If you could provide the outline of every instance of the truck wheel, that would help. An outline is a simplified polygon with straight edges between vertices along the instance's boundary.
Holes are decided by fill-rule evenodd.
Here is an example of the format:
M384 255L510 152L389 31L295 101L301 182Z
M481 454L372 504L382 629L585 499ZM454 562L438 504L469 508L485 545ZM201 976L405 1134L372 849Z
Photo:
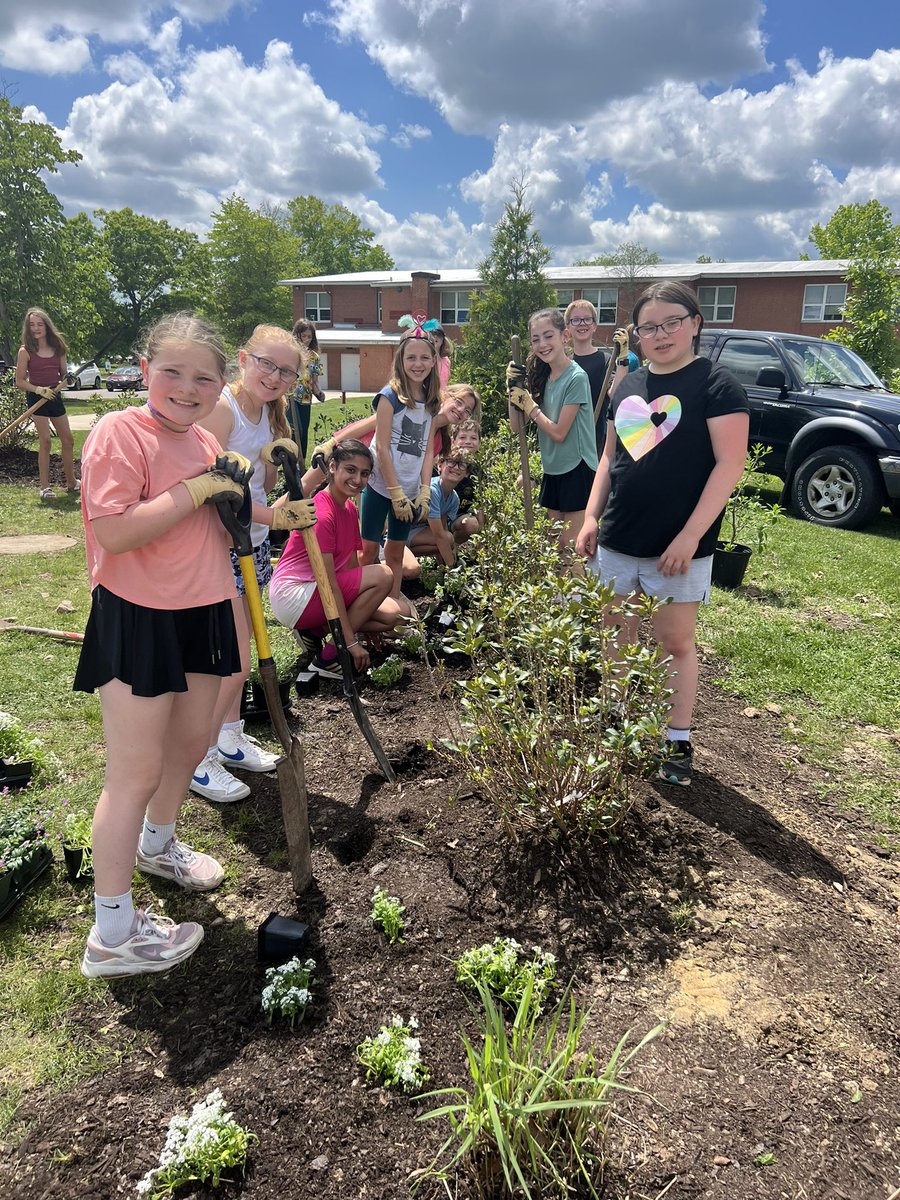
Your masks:
M885 501L884 485L876 466L869 455L855 447L835 446L824 448L809 456L796 471L790 484L791 506L796 515L813 523L844 529L860 529L872 521Z

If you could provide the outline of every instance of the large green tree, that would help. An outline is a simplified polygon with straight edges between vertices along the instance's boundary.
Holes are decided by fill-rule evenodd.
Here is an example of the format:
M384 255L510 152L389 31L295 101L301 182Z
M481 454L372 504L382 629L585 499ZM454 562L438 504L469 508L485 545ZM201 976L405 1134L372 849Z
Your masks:
M489 253L479 268L483 287L471 296L470 321L464 328L464 341L458 357L456 373L479 389L484 403L486 428L495 427L506 413L505 368L510 356L510 337L518 334L522 340L523 356L527 346L527 321L531 313L545 307L557 307L557 294L542 273L550 258L550 251L533 225L534 213L526 204L524 183L517 181L512 188L512 195L495 229Z
M226 339L234 346L242 343L258 323L271 323L289 328L292 321L291 295L289 290L276 282L290 273L295 255L295 242L274 213L263 208L252 209L242 197L233 194L226 199L215 214L207 245L210 257L211 275L210 297L205 307L217 320Z
M839 206L825 226L814 225L809 236L824 259L850 259L847 273L848 295L843 314L844 323L826 336L853 349L883 378L889 378L897 365L897 345L896 328L900 315L900 225L895 224L888 208L876 200Z
M294 277L373 270L387 270L395 266L394 261L382 246L373 242L374 232L363 225L358 217L342 204L329 205L314 195L296 197L287 203L283 217L284 228L295 241L292 273Z
M167 221L140 215L128 207L112 211L100 209L94 211L100 222L100 240L116 299L113 325L106 331L107 345L117 352L127 352L135 348L144 329L160 316L183 308L192 309L199 306L210 291L210 257L208 248L193 233L171 225Z
M18 346L24 312L34 304L54 312L56 299L65 289L65 260L62 233L64 222L62 206L44 182L43 173L56 173L60 164L77 162L82 157L75 150L64 150L55 131L49 124L24 120L22 108L11 103L8 97L0 96L0 288L0 352L10 363Z
M60 233L64 254L64 264L55 311L68 338L70 362L75 366L82 361L103 356L106 349L107 335L103 332L116 322L116 307L105 252L99 231L86 213L82 212L65 221Z

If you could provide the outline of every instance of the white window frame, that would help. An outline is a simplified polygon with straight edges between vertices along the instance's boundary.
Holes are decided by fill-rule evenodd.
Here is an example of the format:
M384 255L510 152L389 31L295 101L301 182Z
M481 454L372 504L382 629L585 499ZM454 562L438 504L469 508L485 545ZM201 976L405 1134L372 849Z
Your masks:
M379 327L382 325L382 289L378 288L376 291L376 307L377 311L376 322Z
M304 309L305 319L314 323L330 323L332 318L331 309L331 296L326 292L306 292L304 296Z
M821 284L807 284L804 289L801 322L838 323L842 320L847 297L847 284L843 283ZM839 303L836 299L840 296Z
M582 288L581 298L593 304L597 312L597 324L615 326L618 309L618 287L600 287L598 288Z
M442 325L463 325L469 323L470 304L473 293L468 290L458 290L456 291L442 291L440 295L441 313L440 320Z
M699 306L705 322L710 323L733 323L736 301L736 285L717 286L713 285L703 285L698 287L698 296Z
M557 288L558 306L559 310L564 313L569 304L574 300L574 288Z

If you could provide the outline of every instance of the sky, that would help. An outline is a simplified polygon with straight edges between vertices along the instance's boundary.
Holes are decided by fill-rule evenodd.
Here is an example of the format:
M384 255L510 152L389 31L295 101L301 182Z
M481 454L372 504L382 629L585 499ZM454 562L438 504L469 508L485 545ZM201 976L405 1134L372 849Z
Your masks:
M474 267L483 258L513 181L523 179L536 224L558 267L611 252L624 241L639 242L667 262L692 261L701 253L729 260L792 259L815 250L807 236L842 203L880 199L900 220L900 28L895 0L860 0L856 5L795 0L519 0L327 0L304 7L285 0L58 0L0 0L0 89L32 119L48 121L83 159L47 179L68 213L126 206L204 235L220 202L235 192L255 207L309 194L348 205L403 268Z

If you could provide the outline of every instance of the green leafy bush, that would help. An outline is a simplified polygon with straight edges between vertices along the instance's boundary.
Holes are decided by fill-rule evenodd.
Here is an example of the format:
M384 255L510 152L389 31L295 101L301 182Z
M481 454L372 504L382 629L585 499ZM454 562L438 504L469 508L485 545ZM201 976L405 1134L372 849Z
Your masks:
M53 782L58 776L60 765L55 755L44 749L40 740L25 730L16 717L6 712L0 712L0 758L9 763L31 761L33 765L32 774L32 783L43 785Z
M726 550L731 550L740 543L761 552L765 549L769 529L783 511L779 504L769 504L761 500L753 488L751 478L756 473L765 470L764 461L773 448L756 442L749 450L744 470L727 503L719 537L719 541Z
M537 989L528 981L510 1026L487 985L477 984L483 1014L478 1014L480 1038L472 1039L462 1032L470 1079L466 1087L444 1089L421 1097L445 1100L441 1106L422 1115L421 1120L447 1118L452 1130L432 1163L416 1182L416 1187L430 1179L447 1180L456 1173L459 1193L476 1200L566 1200L574 1195L598 1198L602 1184L606 1127L617 1090L633 1091L619 1080L624 1068L663 1027L654 1029L626 1053L627 1034L604 1063L586 1043L585 1028L590 1010L579 1010L569 989L543 1020Z
M15 369L11 367L0 383L0 429L4 429L23 413L27 407L25 394L14 383ZM22 449L34 435L34 428L30 420L22 423L5 435L0 446L0 450Z
M63 843L65 848L82 851L81 861L77 871L77 877L80 878L93 875L92 847L92 815L86 811L68 811L65 817L63 829Z
M32 858L36 849L46 841L46 828L52 813L44 810L38 796L26 789L18 792L11 792L6 788L0 795L0 874L18 869Z
M456 962L456 982L472 988L485 988L506 1005L518 1006L526 990L530 987L534 1003L539 1004L556 977L556 960L554 955L533 946L531 959L525 957L523 948L515 939L498 937L492 942L465 951Z
M122 411L129 408L143 405L145 401L134 392L129 390L117 392L96 393L96 400L92 403L94 418L92 425L96 425L100 418L108 413Z
M403 916L406 910L398 897L390 896L383 888L377 888L373 894L373 901L371 915L373 921L382 929L391 945L404 942L401 936L404 927Z
M365 1039L357 1050L357 1058L366 1071L366 1078L379 1081L386 1088L394 1087L409 1093L429 1079L429 1070L422 1060L420 1039L412 1035L418 1024L414 1015L405 1024L400 1016L395 1015L389 1026L382 1026L378 1034Z

